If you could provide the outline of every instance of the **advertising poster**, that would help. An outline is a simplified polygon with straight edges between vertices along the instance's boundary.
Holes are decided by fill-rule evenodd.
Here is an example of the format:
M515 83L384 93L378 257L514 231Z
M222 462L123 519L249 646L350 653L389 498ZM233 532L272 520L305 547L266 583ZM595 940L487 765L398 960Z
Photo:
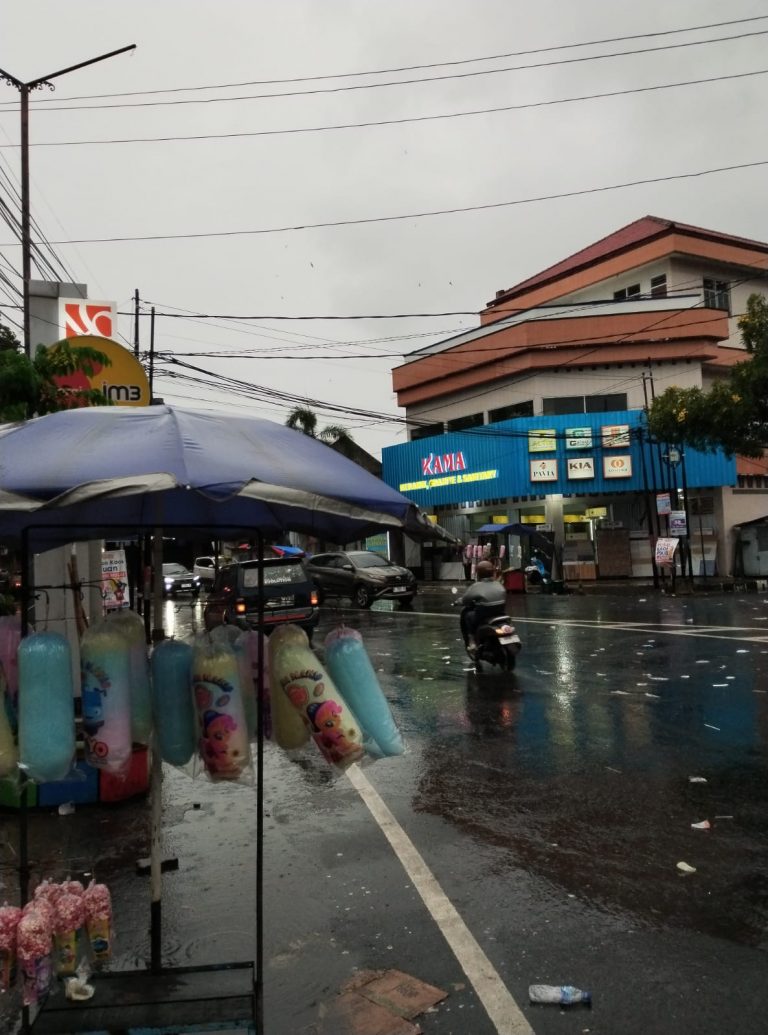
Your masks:
M669 512L669 528L670 534L679 537L687 535L687 522L685 510L677 511L678 510Z
M601 427L602 444L603 448L627 448L630 444L630 434L629 425L605 425Z
M542 460L530 461L530 480L533 482L552 482L557 481L558 475L557 459L546 459Z
M679 539L675 538L660 538L656 541L655 554L656 565L662 567L672 567L674 564L674 558L675 552L679 544Z
M595 477L595 464L593 458L589 457L587 458L567 459L567 476L569 480L580 479L591 479Z
M656 497L656 507L658 515L669 515L671 512L671 498L670 493L658 493Z
M555 429L537 429L528 431L528 447L529 453L540 452L548 452L555 451L557 446Z
M105 609L113 610L130 607L130 603L128 590L127 567L126 559L124 550L114 550L110 551L102 551L102 591Z
M567 450L576 449L591 449L593 446L593 433L591 427L576 427L565 429L565 445Z
M607 456L603 457L603 474L606 479L611 478L630 478L632 475L632 460L630 455L621 455L617 456Z

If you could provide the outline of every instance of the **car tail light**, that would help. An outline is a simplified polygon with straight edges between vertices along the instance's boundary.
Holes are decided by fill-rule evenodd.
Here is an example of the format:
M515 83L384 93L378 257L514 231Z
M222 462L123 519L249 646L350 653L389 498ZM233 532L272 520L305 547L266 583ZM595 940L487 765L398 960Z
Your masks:
M235 602L235 613L239 615L244 615L247 611L246 603L244 599L240 599Z
M319 602L319 598L318 593L315 589L310 592L310 604L313 606L318 606Z

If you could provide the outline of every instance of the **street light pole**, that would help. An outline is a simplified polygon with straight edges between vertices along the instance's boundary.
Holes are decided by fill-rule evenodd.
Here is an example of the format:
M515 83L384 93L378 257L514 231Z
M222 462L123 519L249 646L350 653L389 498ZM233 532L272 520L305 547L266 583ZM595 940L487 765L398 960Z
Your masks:
M56 89L50 81L68 73L135 49L136 45L132 44L87 60L24 83L0 67L0 79L17 89L20 95L21 132L20 136L21 156L21 230L23 295L23 333L25 354L31 357L30 304L31 261L31 222L29 188L29 95L32 90L46 87L51 90Z

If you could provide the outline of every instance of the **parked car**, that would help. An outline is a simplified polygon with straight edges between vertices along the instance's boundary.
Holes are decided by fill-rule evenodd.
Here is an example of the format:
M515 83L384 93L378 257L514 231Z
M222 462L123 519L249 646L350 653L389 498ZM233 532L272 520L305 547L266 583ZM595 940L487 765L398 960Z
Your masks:
M257 628L259 617L259 567L263 565L264 605L264 631L268 633L279 624L290 622L301 626L310 638L319 618L317 589L305 570L301 560L288 557L274 557L227 564L220 568L204 608L204 622L207 629L223 624L235 624L245 627Z
M169 562L162 565L163 585L164 596L173 597L184 594L190 594L194 599L198 597L201 587L200 579L180 563Z
M331 597L351 599L358 607L367 608L377 599L399 600L404 603L411 602L417 591L416 578L410 570L395 564L387 557L371 551L363 550L317 554L305 561L306 570L320 590L321 601Z
M224 564L223 560L212 555L196 557L194 560L192 572L194 576L198 577L204 589L210 589L214 582L216 571Z

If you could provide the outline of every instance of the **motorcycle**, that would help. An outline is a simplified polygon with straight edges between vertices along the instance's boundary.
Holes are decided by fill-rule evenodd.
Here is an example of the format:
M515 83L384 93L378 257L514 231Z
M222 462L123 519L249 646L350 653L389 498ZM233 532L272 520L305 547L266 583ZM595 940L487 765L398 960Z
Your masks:
M477 673L482 673L484 663L499 668L503 671L514 671L517 657L523 645L509 616L501 613L489 613L483 617L475 629L474 636L475 643L472 647L464 636L465 649ZM458 606L462 601L456 600L452 606ZM455 588L451 591L457 593Z

